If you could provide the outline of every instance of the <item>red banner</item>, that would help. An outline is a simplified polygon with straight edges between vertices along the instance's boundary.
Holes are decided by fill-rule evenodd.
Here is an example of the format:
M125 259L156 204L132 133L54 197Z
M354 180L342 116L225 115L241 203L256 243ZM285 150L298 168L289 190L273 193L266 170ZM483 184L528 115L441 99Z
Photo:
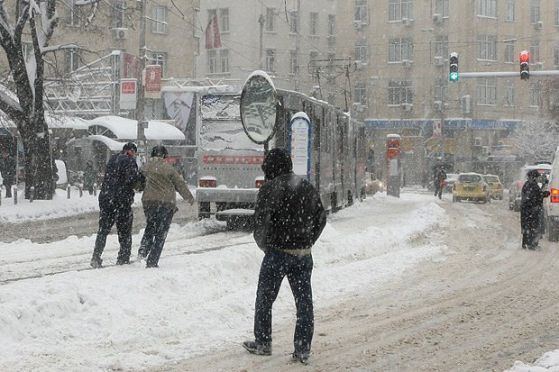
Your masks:
M204 155L202 161L205 164L237 164L241 165L246 164L254 164L261 165L265 157L261 156L224 156Z
M154 96L159 97L161 92L161 86L162 70L160 65L148 65L145 69L145 90L146 97L150 97Z

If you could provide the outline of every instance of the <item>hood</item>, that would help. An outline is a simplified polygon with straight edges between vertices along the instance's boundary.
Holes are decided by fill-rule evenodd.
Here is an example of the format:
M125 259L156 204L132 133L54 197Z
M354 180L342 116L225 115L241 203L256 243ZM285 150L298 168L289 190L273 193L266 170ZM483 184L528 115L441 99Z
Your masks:
M276 148L269 151L264 160L262 164L262 169L264 173L267 180L273 179L280 175L290 173L292 170L292 162L290 157L285 150Z

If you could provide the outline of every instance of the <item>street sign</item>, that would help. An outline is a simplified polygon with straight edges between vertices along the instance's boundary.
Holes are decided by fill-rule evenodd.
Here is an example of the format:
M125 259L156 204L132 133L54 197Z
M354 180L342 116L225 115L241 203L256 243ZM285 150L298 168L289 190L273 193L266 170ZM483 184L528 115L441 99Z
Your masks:
M128 110L132 110L136 108L137 92L137 80L133 78L126 78L120 80L120 109Z

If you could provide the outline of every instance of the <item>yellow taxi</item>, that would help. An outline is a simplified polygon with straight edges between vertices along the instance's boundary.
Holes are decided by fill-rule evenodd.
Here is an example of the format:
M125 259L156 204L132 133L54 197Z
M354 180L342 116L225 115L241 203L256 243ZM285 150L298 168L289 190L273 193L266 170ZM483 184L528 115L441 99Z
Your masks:
M491 199L489 189L482 175L477 173L460 173L453 187L453 202L458 202L463 200L480 201L487 204Z
M490 196L494 199L502 200L503 198L503 191L504 189L502 184L498 176L496 175L495 175L488 174L483 176L484 179L488 186Z

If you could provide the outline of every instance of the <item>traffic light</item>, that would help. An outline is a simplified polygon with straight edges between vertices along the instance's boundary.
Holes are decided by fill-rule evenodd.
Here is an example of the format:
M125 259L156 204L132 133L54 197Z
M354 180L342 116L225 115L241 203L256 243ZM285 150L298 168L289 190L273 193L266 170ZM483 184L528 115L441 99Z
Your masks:
M449 81L453 81L454 82L459 80L458 59L458 53L454 52L450 54L449 60L450 64Z
M529 79L529 52L525 50L520 53L519 59L520 61L520 76L521 80L525 80Z

